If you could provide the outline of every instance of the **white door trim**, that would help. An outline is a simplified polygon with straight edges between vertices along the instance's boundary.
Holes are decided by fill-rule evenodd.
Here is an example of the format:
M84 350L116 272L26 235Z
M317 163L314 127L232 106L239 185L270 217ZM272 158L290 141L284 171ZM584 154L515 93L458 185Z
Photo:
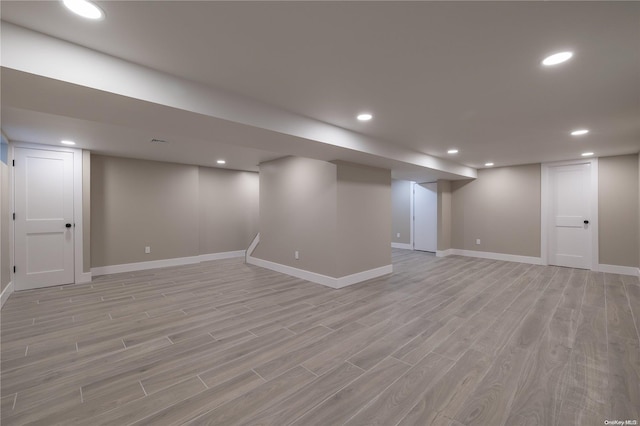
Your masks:
M14 142L13 144L14 148L21 148L73 153L73 161L74 169L73 173L74 199L74 283L82 283L91 281L91 273L83 273L83 225L82 208L83 204L82 177L82 150L73 148L44 145L30 143ZM11 187L11 211L15 212L15 196L14 187L15 181L15 168L11 166L11 179L10 183ZM15 259L15 237L10 242L12 259ZM11 236L15 236L15 223L14 221L11 227L13 231ZM15 160L15 150L11 159ZM14 277L12 271L12 282Z
M550 167L584 164L590 164L591 175L590 206L590 221L592 241L591 244L591 270L598 271L599 267L599 249L598 228L599 224L598 215L598 158L584 159L556 162L542 163L541 174L541 260L543 265L548 265L548 228L549 224L548 217L550 206L550 196L551 192L549 186L550 185L549 172Z

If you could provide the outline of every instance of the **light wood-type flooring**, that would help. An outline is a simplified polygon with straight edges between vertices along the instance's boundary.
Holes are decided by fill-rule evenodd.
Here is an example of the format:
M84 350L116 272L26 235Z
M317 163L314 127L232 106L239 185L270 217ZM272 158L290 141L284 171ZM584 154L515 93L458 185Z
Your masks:
M3 426L23 424L58 425L298 425L302 426L369 425L489 425L603 425L605 420L640 420L640 285L636 277L461 257L437 258L427 253L393 250L395 274L338 290L331 289L243 263L240 259L98 277L92 283L14 293L1 311L1 417Z

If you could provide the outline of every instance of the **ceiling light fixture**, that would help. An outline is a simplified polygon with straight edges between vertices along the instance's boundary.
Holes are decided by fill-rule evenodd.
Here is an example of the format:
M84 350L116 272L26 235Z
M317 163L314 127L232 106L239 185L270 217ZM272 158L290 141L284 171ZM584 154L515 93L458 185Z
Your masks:
M357 118L360 121L368 121L372 119L373 118L372 114L368 113L362 113L358 115Z
M59 143L66 145L75 145L75 142L73 141L67 140L63 140Z
M585 152L581 154L583 157L592 156L594 155L594 152Z
M584 135L589 133L589 130L587 129L577 129L579 130L575 130L570 133L573 136L579 136Z
M542 61L542 65L547 66L552 66L560 64L567 61L572 58L574 52L568 51L562 51L564 52L559 52L551 55L547 57Z
M485 163L486 168L487 167L491 167L494 166L494 163L492 162L487 162L489 163Z
M220 159L216 161L217 163L218 164L222 164L220 165L226 164L226 161L222 159Z
M446 152L449 154L456 154L460 151L457 149L451 149Z
M103 19L105 15L103 11L96 5L94 3L87 0L63 0L63 4L70 10L76 14L87 19L95 20L99 20Z

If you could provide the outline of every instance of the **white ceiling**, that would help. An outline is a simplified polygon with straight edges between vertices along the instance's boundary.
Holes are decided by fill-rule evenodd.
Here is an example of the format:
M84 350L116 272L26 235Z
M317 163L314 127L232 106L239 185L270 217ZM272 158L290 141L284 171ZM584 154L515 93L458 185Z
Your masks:
M1 13L5 21L167 73L382 140L391 145L444 158L449 147L461 149L454 161L477 168L492 160L497 166L576 158L584 151L593 151L600 156L640 152L640 2L178 2L96 2L106 11L106 20L90 23L70 14L59 2L2 2ZM25 128L41 126L42 131L64 128L71 116L55 123L55 113L44 119L6 102L3 95L2 128L12 140L21 127L21 138L31 137ZM539 63L547 54L564 49L575 50L574 60L554 68L543 68ZM252 162L283 153L276 150L242 151L248 147L231 147L228 155L246 156ZM591 134L581 138L569 137L569 130L583 127L591 129ZM374 113L372 122L357 122L354 115L364 110ZM96 123L95 132L119 131ZM146 129L139 137L150 138L153 129ZM176 161L191 162L177 153ZM131 156L145 156L144 152L130 152ZM106 147L95 147L99 151L109 152Z

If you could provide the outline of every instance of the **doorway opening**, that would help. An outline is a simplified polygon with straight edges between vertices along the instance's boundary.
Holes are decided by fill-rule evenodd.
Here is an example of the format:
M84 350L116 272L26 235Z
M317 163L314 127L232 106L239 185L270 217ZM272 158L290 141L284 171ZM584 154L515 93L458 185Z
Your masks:
M541 256L543 264L553 265L592 270L596 270L598 266L598 166L597 159L579 160L542 164L541 198Z
M437 182L431 183L417 183L413 185L413 193L414 199L413 204L414 208L413 215L413 236L414 250L425 251L435 253L437 250Z

